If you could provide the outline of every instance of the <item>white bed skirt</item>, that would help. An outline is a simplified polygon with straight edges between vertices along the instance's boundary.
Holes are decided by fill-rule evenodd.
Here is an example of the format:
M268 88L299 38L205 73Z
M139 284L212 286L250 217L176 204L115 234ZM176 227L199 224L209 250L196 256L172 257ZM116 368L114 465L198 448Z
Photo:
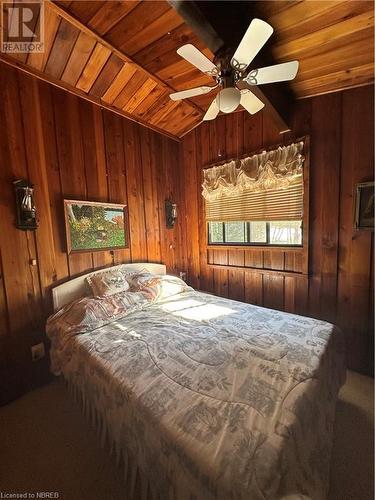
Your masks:
M127 450L121 449L117 442L112 436L105 418L77 386L71 383L61 376L61 380L68 389L69 392L82 409L84 416L95 431L100 441L101 447L113 457L117 467L122 470L124 481L124 500L177 500L177 498L172 489L170 489L169 499L162 499L139 468L133 457L129 457ZM138 487L140 495L135 498L136 490L136 483Z

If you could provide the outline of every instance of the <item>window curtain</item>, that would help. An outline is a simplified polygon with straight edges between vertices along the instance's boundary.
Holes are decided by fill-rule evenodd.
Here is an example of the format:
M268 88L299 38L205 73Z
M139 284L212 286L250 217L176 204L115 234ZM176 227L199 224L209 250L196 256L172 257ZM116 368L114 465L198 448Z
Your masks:
M303 141L268 151L221 165L205 169L202 194L205 199L206 217L207 221L232 221L247 220L256 221L301 220L303 212Z

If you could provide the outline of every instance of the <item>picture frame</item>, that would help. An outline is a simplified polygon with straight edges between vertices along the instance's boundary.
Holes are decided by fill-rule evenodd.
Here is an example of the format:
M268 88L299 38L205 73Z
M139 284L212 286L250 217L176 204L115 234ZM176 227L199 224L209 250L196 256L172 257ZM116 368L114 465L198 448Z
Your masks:
M374 181L369 182L357 183L355 190L355 215L354 226L356 230L367 230L374 231Z
M129 248L128 216L126 205L91 201L64 199L64 210L67 246L67 251L69 254L74 253L91 252L111 250Z

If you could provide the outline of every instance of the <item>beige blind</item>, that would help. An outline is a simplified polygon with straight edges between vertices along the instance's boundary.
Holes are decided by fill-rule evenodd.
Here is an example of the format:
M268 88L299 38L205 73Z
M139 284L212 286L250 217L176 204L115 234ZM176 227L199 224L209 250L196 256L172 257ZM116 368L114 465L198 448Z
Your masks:
M259 221L301 220L303 213L303 180L301 175L287 187L282 189L265 190L258 192L244 190L235 194L229 195L224 195L219 198L212 200L206 200L205 205L207 221L238 221L242 220Z
M204 170L203 174L202 195L205 199L206 217L208 221L266 221L301 220L303 215L303 141L285 146L281 146L276 149L259 153L251 156L212 167Z

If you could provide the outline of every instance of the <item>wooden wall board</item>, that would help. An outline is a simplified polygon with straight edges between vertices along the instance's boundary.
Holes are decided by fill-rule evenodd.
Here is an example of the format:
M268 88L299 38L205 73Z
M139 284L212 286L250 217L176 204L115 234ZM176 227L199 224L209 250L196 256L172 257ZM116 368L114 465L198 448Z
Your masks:
M310 1L297 2L285 10L269 17L269 21L276 30L281 40L297 39L307 33L317 32L323 29L327 26L334 25L344 19L354 17L370 10L371 2L367 1L349 2L344 0L332 1L321 0L323 1L308 2Z
M138 33L131 37L127 38L126 43L121 44L121 50L131 56L143 49L161 37L161 34L167 33L180 26L184 23L182 19L172 7L159 17L154 18L154 20L145 26L142 31L142 37L140 37Z
M84 92L89 93L100 74L110 57L112 53L108 48L101 44L97 43L94 48L86 64L75 87Z
M70 9L73 15L77 16L83 23L88 23L96 14L103 5L104 2L98 1L90 1L88 2L84 0L74 0L70 3L60 2L62 1L55 2L59 5L64 8Z
M157 196L155 170L155 158L152 157L155 150L155 145L151 136L147 130L140 131L142 148L141 149L141 163L143 182L143 186L145 201L145 224L146 240L148 261L160 261L160 227L158 221L159 208Z
M133 56L135 60L152 73L168 65L179 61L180 59L176 51L177 48L183 45L188 41L201 50L205 48L203 43L196 37L192 35L191 28L185 24L182 24L169 32L163 34L159 39L140 50Z
M80 32L74 47L72 51L68 60L61 78L63 81L75 87L94 49L96 42L93 38L87 35L86 33Z
M54 247L53 235L50 230L53 224L50 203L48 176L46 165L46 157L45 144L43 138L43 119L41 111L40 97L36 80L26 75L20 75L19 84L21 99L20 103L23 120L24 141L27 146L27 152L28 176L34 179L34 182L41 187L35 198L39 208L43 223L35 241L37 249L37 254L41 264L37 269L39 274L40 287L43 298L43 305L50 306L50 297L48 293L48 287L50 284L50 276L55 276L55 263L54 252L50 249Z
M111 53L105 64L100 72L98 77L95 80L91 88L89 93L97 96L98 97L102 97L108 89L111 83L116 77L124 66L126 64L115 54Z
M0 152L2 159L0 173L1 207L2 213L0 219L0 240L3 270L3 279L8 310L10 333L19 334L29 328L36 328L39 324L39 311L41 306L39 278L36 268L29 265L31 259L36 259L36 245L33 236L15 228L15 198L13 184L14 180L28 177L28 165L23 134L22 113L20 106L20 92L19 83L15 72L9 75L4 72L0 72L0 93L2 97L0 102L1 126L1 143Z
M373 173L374 146L373 142L374 126L373 117L370 111L373 107L373 93L370 86L351 92L344 93L342 99L342 129L341 158L342 166L340 182L340 197L339 242L341 250L339 254L338 267L338 322L348 331L348 359L355 369L360 370L372 359L373 348L373 296L372 292L373 282L373 233L365 231L357 231L353 229L355 193L355 187L357 183L372 180Z
M45 73L55 78L60 79L63 73L72 51L80 33L78 29L63 18L60 23L55 37L53 43L53 45L49 54L48 60L44 69Z
M187 266L186 270L189 282L194 288L199 288L200 280L200 256L199 233L199 214L198 199L195 195L187 196L187 193L195 193L199 182L197 177L195 132L191 132L185 139L181 151L181 166L180 173L184 207L184 215L183 228L189 228L189 231L186 231L186 262Z
M318 164L320 167L312 177L310 218L312 233L310 238L311 242L311 272L313 276L310 285L309 293L311 298L312 313L331 321L336 317L337 269L338 247L338 227L340 194L341 127L336 126L341 122L341 94L335 94L312 99L312 127L311 134L314 139L311 145L311 165Z
M99 9L95 13L88 22L88 26L98 33L103 36L117 24L132 10L140 3L136 0L132 0L130 1L118 1L102 2Z
M102 97L103 97L103 101L107 102L112 105L116 99L136 72L137 70L135 66L130 63L125 63L123 67L119 72L110 85L107 90Z
M106 152L106 158L108 182L108 194L110 203L124 203L124 200L127 200L127 182L126 161L124 139L122 125L122 119L119 117L114 117L111 113L106 111L103 118L104 122L104 132ZM131 247L124 249L117 249L112 251L113 258L113 262L116 263L131 261Z
M48 28L44 34L44 52L41 53L37 52L30 52L26 61L29 66L38 70L43 71L46 65L55 40L57 31L58 31L61 19L56 13L48 9L45 12L45 24Z
M43 118L42 123L42 136L40 140L44 145L45 163L48 185L48 189L51 223L50 227L45 224L39 226L42 231L52 233L53 244L49 251L53 254L54 266L50 275L43 269L44 263L40 261L39 266L43 271L46 276L46 281L44 285L42 281L42 291L45 286L46 290L42 293L46 296L46 292L50 293L50 287L61 281L69 275L68 262L68 257L66 253L66 249L64 216L62 208L62 198L61 194L62 190L56 131L53 87L43 82L38 82L38 91L39 97L40 113ZM39 230L36 234L37 243L40 247L39 238ZM35 193L36 202L38 205L38 199L40 192ZM45 217L42 213L38 217Z
M127 184L127 193L129 216L130 235L132 247L132 260L136 262L139 261L147 261L147 247L145 235L145 203L143 187L143 178L140 157L141 153L140 132L136 125L127 121L122 121L123 134L126 152L126 169L128 174L126 178Z
M126 48L128 40L132 39L137 33L139 37L143 31L148 28L149 25L165 13L171 9L167 2L163 0L164 1L153 2L150 4L147 2L140 2L132 11L128 13L126 17L118 22L110 31L106 33L105 38L113 45L117 47L121 50L124 45Z

